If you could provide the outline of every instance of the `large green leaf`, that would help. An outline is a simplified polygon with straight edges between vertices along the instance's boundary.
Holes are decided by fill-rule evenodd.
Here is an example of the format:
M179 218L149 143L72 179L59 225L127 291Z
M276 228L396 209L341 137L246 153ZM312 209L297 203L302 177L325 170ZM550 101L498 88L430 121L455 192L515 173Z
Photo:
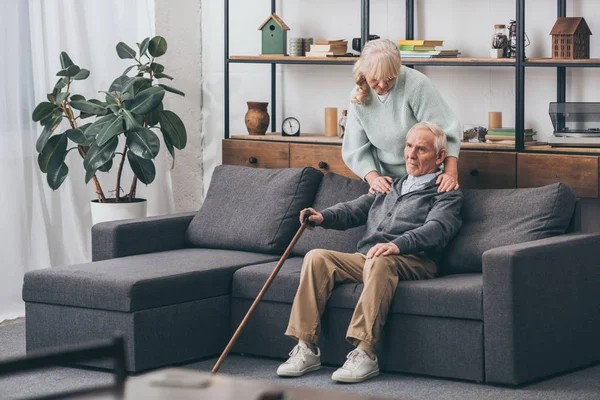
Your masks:
M79 145L85 145L87 141L87 139L85 135L83 130L79 128L76 128L72 129L68 129L65 133L68 138L75 143Z
M86 155L83 162L84 168L88 171L96 171L99 167L103 165L114 157L114 154L118 144L118 137L114 137L101 147L96 141L90 146Z
M68 80L67 78L59 78L57 82L54 87L54 90L60 90L67 86Z
M107 104L106 103L96 99L91 99L87 102L106 108L107 106ZM94 114L90 114L82 112L80 114L80 118L83 119L96 115ZM74 100L73 97L70 99ZM108 110L107 113L105 114L108 114Z
M167 50L167 43L165 39L160 36L156 36L150 40L148 49L150 54L154 57L159 57L165 54Z
M142 77L132 77L122 89L121 91L129 93L134 96L142 90L151 87L152 80Z
M165 94L165 90L159 86L155 86L148 89L142 91L136 96L131 100L130 109L133 113L140 114L140 115L147 114L156 109L163 99Z
M32 114L32 119L36 122L40 121L49 117L53 114L55 110L59 109L58 106L49 102L42 102L37 105Z
M113 163L114 157L107 162L98 168L99 171L104 172L109 172L113 165Z
M72 66L67 67L68 76L71 77L73 77L80 73L81 69L79 66L75 65L70 65Z
M132 66L127 67L122 74L123 75L127 75L132 69L136 67L136 65L132 65Z
M107 114L107 109L100 105L92 103L94 102L83 100L71 100L71 107L87 114L98 115L102 116Z
M43 173L47 173L49 163L52 158L56 159L56 155L62 155L61 164L64 159L66 152L67 140L65 134L62 134L53 136L49 139L43 149L38 156L38 165L40 169Z
M160 148L160 141L158 137L154 132L147 128L140 128L126 133L126 144L130 151L139 157L146 159L154 159L159 152Z
M123 118L121 115L117 116L113 114L104 117L97 121L92 124L88 130L92 130L96 136L96 143L100 146L102 146L115 137L124 131L122 120ZM94 125L98 124L98 126Z
M64 69L63 69L56 74L56 76L69 77L73 77L77 75L81 70L79 66L75 65L70 65L70 66Z
M153 76L158 79L159 78L166 78L170 80L171 80L175 79L171 76L163 73L157 73Z
M173 144L170 141L169 135L167 134L161 129L161 131L163 135L163 139L166 147L172 158L172 164L171 169L174 168L175 160L175 153Z
M127 130L134 130L142 127L141 125L136 118L136 115L132 114L131 112L127 110L123 110L123 114Z
M116 47L117 55L118 53L119 58L124 59L134 59L136 55L136 53L133 49L123 42L119 42Z
M90 74L90 71L86 69L82 69L77 73L73 76L74 81L75 80L83 80L88 78Z
M56 190L59 188L64 181L67 175L68 175L69 169L66 163L62 162L61 164L56 167L52 166L48 166L47 181L51 189Z
M160 64L156 63L151 63L150 65L150 69L154 72L152 73L160 73L164 72L164 66Z
M107 105L113 105L118 106L119 103L114 93L108 92L105 91L105 98Z
M47 165L47 181L50 187L55 191L60 186L67 176L69 170L67 166L64 162L67 153L66 149L67 145L67 137L64 133L56 136L56 137L60 138L56 141L53 140L54 147L48 150L49 152L49 159Z
M159 118L161 130L169 136L170 141L174 147L180 150L186 147L187 139L187 135L185 127L182 121L173 111L164 110L159 113Z
M92 179L95 174L97 170L86 170L85 178L85 182L86 184Z
M153 182L154 178L155 180L156 172L155 167L153 161L141 158L137 156L132 152L128 152L127 155L131 168L134 173L141 182L147 185Z
M166 91L177 94L183 96L185 96L185 93L169 86L162 84L158 84L158 86L163 87Z
M55 102L60 104L61 103L69 97L70 93L68 92L61 92L56 95Z
M44 129L38 138L36 142L36 149L39 153L43 150L50 137L56 128L60 123L62 119L62 115L58 115L53 118L48 120L44 126Z
M150 41L150 40L149 36L148 38L145 38L141 43L139 48L140 50L140 56L144 55L148 49Z
M77 100L86 100L86 98L82 95L76 94L72 96L71 95L71 99L72 101Z
M56 123L56 118L60 117L64 114L63 113L61 109L57 109L49 116L41 120L40 123L41 126L44 127L51 123Z
M132 78L129 77L125 75L121 75L112 82L108 90L109 92L113 92L115 91L119 92L123 92L127 91L124 88Z
M61 52L60 55L61 68L64 69L68 68L69 67L74 64L66 52Z
M160 121L159 118L160 111L164 109L162 101L157 108L149 114L149 116L148 125L153 127L154 126L158 125Z

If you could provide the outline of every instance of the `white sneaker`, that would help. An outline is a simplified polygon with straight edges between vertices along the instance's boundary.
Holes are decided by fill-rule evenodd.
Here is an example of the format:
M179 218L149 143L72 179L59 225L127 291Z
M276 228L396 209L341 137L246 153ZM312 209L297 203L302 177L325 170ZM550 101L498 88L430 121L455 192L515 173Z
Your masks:
M300 343L295 346L289 354L290 358L284 363L279 366L277 370L277 376L296 377L301 376L309 372L318 370L321 366L320 357L320 351L317 347L317 351L316 355L305 343Z
M334 372L332 376L333 380L338 382L353 383L358 383L379 375L378 361L377 358L372 359L361 349L356 348L348 354L347 359L343 366Z

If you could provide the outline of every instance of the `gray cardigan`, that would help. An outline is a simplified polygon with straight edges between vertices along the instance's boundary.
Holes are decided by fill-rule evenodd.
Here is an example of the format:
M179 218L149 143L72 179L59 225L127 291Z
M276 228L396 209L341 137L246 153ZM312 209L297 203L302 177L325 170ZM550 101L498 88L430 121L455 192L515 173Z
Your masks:
M402 184L406 177L393 181L391 193L387 194L366 194L354 200L337 204L322 211L324 219L321 227L342 230L366 224L365 234L357 245L357 250L365 255L374 244L392 242L398 246L401 255L424 253L432 261L437 262L445 246L454 237L461 227L461 211L463 195L461 190L438 193L434 178L421 189L401 195Z

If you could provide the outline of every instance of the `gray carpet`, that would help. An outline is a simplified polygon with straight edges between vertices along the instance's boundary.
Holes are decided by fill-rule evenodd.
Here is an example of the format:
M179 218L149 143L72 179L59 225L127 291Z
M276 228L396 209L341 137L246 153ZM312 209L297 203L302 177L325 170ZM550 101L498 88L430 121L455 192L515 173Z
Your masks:
M522 399L526 400L557 399L563 400L600 399L600 364L556 377L516 388L486 385L468 382L402 374L384 374L372 380L359 384L352 385L336 384L331 381L330 377L335 368L326 366L319 371L299 378L283 379L276 377L275 370L281 361L277 360L230 355L221 367L220 373L252 379L269 380L291 385L316 387L388 397L401 397L414 399L501 400ZM55 368L47 371L0 378L0 398L5 399L38 396L57 392L107 384L111 382L112 376L104 372L70 368ZM25 354L25 344L24 323L20 322L5 326L0 326L0 359ZM209 372L217 359L211 359L185 365L184 367Z

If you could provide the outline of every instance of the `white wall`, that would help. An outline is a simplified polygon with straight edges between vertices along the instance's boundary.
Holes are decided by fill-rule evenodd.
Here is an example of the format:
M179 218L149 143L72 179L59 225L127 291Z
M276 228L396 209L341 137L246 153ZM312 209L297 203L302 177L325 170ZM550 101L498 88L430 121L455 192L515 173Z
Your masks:
M223 64L223 31L224 9L222 0L206 0L202 2L202 142L204 150L202 160L198 148L189 149L178 156L176 172L173 177L177 209L183 209L198 202L197 192L190 197L177 191L192 188L200 172L199 160L203 162L203 191L207 190L214 167L221 163L221 140L223 136ZM416 38L444 39L446 48L458 48L463 56L488 57L494 23L508 24L510 19L515 17L515 2L491 0L416 0ZM487 111L503 111L504 126L514 126L514 68L460 67L420 67L433 81L464 124L487 124ZM303 132L323 132L323 107L347 108L352 83L351 66L309 66L279 65L278 70L278 125L284 116L295 116L300 120ZM290 28L288 37L312 37L318 39L350 39L360 35L360 0L279 0L277 4L278 13ZM177 62L184 66L194 65L199 60L196 32L198 26L191 23L200 5L200 0L185 0L169 3L165 0L157 0L157 33L165 32L170 48L176 45L186 49ZM270 101L270 65L233 64L230 68L230 125L232 134L246 133L244 122L247 101ZM260 32L256 29L270 13L270 2L266 0L252 1L230 0L230 55L256 55L260 53ZM535 128L542 140L552 134L552 125L548 113L548 102L555 101L556 89L555 68L527 68L526 73L526 127ZM528 0L526 11L526 32L533 43L525 50L528 57L550 57L551 43L550 31L556 19L556 0ZM405 19L404 0L378 0L371 2L371 33L393 40L404 39ZM595 88L600 84L600 74L597 69L573 69L567 71L567 101L599 101ZM591 56L600 58L600 8L595 0L568 1L567 16L584 16L594 35L591 39ZM197 71L191 68L183 89L193 97L193 90L200 91ZM186 122L189 131L194 131L190 124L199 121ZM164 15L164 9L169 9L170 17ZM178 168L186 168L180 174Z
M156 28L156 34L163 36L167 40L168 48L166 55L161 58L166 73L174 77L174 81L162 82L182 91L186 94L184 98L176 95L165 96L164 104L166 109L172 110L180 116L186 127L188 140L186 148L175 153L175 166L171 173L175 207L175 211L190 211L198 209L202 201L202 187L203 171L202 148L203 133L202 124L202 92L201 88L202 78L202 45L201 18L202 2L198 0L179 0L175 1L161 0L155 0Z

